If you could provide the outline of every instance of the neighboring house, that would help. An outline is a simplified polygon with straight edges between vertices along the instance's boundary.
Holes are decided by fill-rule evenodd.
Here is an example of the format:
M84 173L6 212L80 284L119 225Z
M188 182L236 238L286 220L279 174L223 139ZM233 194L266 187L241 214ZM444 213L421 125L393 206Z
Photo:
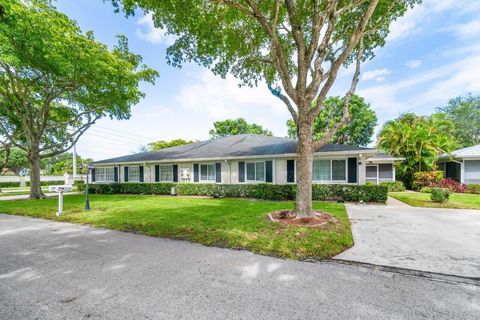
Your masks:
M456 150L449 154L445 154L439 157L438 165L444 173L446 178L451 178L459 182L467 184L480 184L480 144L474 146Z
M297 141L292 139L255 135L237 135L149 152L130 155L94 162L95 167L93 177L95 183L128 182L187 182L236 184L243 183L266 183L283 184L296 182L296 157ZM314 153L313 178L314 183L347 184L363 184L370 182L377 184L384 181L395 181L395 162L404 160L379 153L376 149L336 144L326 144Z

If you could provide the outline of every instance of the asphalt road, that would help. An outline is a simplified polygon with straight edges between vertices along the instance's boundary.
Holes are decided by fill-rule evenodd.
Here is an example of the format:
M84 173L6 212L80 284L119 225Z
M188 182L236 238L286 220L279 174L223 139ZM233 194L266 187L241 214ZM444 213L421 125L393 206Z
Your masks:
M346 206L351 223L355 242L353 247L340 254L335 258L396 267L469 277L480 278L480 210L424 208L389 205L367 205L347 204Z
M156 238L89 227L20 217L0 215L0 319L248 319L480 319L480 287L478 283L464 283L455 280L431 279L330 262L316 263L290 261L251 254L247 252L207 247L187 242Z

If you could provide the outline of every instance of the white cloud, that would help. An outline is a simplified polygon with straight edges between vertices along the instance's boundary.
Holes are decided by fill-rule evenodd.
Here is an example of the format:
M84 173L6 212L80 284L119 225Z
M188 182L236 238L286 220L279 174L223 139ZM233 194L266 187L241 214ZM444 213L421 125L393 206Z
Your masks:
M456 36L462 38L472 38L480 36L480 20L472 20L465 23L456 25L447 29L453 31Z
M391 70L384 68L380 69L377 69L365 72L362 76L362 80L366 81L370 80L374 80L378 82L381 82L386 80L385 76L391 74Z
M393 22L390 28L390 32L387 39L387 42L404 39L410 36L414 33L418 33L422 31L422 25L425 25L428 20L434 19L446 11L453 12L458 15L477 12L480 10L480 1L464 0L426 0L421 4L416 6L408 11L404 16L399 18L397 21Z
M470 92L480 92L480 76L477 66L480 66L480 51L475 52L470 50L471 54L455 60L452 62L423 72L415 73L411 73L409 77L396 82L391 82L374 86L372 87L359 89L358 93L369 101L383 120L395 117L404 112L411 111L418 113L429 112L434 108L444 104L450 98Z
M171 35L167 35L165 30L155 27L152 18L152 14L148 13L138 20L136 24L142 27L136 29L136 35L141 39L149 42L154 44L158 44L162 43L168 46L173 44L175 40L175 37Z
M238 87L238 80L230 76L225 79L215 76L210 71L205 70L191 82L182 86L179 94L174 97L175 103L179 108L183 109L182 113L193 119L201 119L202 125L210 127L212 122L229 118L245 117L247 121L255 122L262 125L266 128L270 129L277 135L283 136L286 132L285 122L290 116L285 105L277 98L270 93L265 84L260 83L258 87ZM204 132L208 132L207 128Z
M421 66L422 65L422 61L417 59L415 60L411 60L405 63L407 64L405 64L408 68L412 69L415 69Z

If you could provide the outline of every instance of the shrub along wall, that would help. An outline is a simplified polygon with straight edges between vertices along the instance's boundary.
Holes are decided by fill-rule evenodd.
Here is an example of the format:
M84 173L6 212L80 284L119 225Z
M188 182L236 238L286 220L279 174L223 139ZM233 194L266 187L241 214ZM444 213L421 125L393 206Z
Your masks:
M225 197L240 197L279 201L284 200L291 200L295 199L296 191L296 185L258 184L240 184L236 185L218 184L184 183L114 183L112 184L95 184L89 185L89 192L100 194L151 194L166 195L170 194L171 188L175 185L177 194L189 196L196 195L202 196ZM314 184L312 187L312 196L313 200L332 200L374 202L385 203L387 199L388 189L386 186L367 185L332 185ZM84 189L80 184L76 184L79 191Z
M20 187L20 183L18 182L0 182L0 188Z
M51 180L46 181L42 181L40 182L41 186L59 185L63 185L65 184L65 180ZM28 180L26 183L26 186L30 186L30 182Z

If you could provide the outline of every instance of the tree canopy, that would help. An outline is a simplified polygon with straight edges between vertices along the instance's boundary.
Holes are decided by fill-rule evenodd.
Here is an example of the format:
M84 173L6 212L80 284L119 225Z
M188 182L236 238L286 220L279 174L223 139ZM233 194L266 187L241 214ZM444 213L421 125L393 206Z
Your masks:
M0 148L0 163L2 163L0 166L0 176L3 169L8 169L12 171L16 175L20 174L21 170L29 166L29 162L25 151L15 147L13 147L8 150L4 148Z
M82 33L76 22L70 19L46 1L32 0L28 1L12 0L0 0L2 12L0 23L0 139L8 140L14 146L26 151L30 162L31 180L31 198L37 198L42 196L39 184L39 160L62 153L71 148L83 133L100 118L105 117L120 119L129 119L131 106L137 103L144 95L139 89L139 82L144 81L153 82L158 73L142 63L142 58L129 50L126 37L119 36L118 44L112 49L96 41L92 32Z
M182 139L176 139L169 141L161 140L155 141L151 143L148 144L148 150L153 151L155 151L171 147L179 146L193 143L196 141L189 141Z
M213 123L214 128L209 131L210 137L215 138L244 134L258 134L272 136L272 132L268 129L264 129L262 125L260 125L253 123L249 123L243 118L236 119L228 119L221 121L217 121Z
M424 116L418 116L412 113L407 113L394 120L386 122L378 135L378 148L396 157L403 157L406 159L398 164L396 172L398 177L409 187L411 187L414 179L414 173L421 171L428 171L436 168L436 163L438 155L450 152L456 148L454 133L454 124L443 114L434 114L428 117Z
M370 143L377 123L377 118L375 112L371 109L370 105L365 102L363 98L357 95L353 95L349 103L349 111L351 116L351 120L337 131L328 142L333 143L346 144L364 146ZM343 113L343 100L338 96L327 98L324 103L324 107L313 123L314 140L319 141L327 133L329 128L333 127L337 122L341 120ZM297 127L293 120L287 120L288 132L289 138L297 138Z
M454 123L455 127L454 135L456 140L460 147L467 147L480 144L480 95L469 94L465 96L461 96L451 99L446 106L438 108L438 111L446 114L450 120Z
M296 175L297 186L295 211L298 216L312 216L312 167L314 150L329 141L334 134L350 120L348 104L358 82L361 63L374 56L374 48L384 45L391 23L421 0L346 0L342 1L322 0L297 1L289 0L271 0L265 1L243 0L111 0L114 5L128 14L134 14L139 8L152 13L155 25L176 36L176 42L167 49L167 62L174 66L180 66L185 63L194 62L210 69L216 74L224 77L229 73L236 77L244 85L256 85L259 81L266 82L272 94L285 104L298 128ZM342 118L318 141L313 141L312 124L324 107L324 102L337 78L339 69L352 63L355 67L349 88L343 98Z

